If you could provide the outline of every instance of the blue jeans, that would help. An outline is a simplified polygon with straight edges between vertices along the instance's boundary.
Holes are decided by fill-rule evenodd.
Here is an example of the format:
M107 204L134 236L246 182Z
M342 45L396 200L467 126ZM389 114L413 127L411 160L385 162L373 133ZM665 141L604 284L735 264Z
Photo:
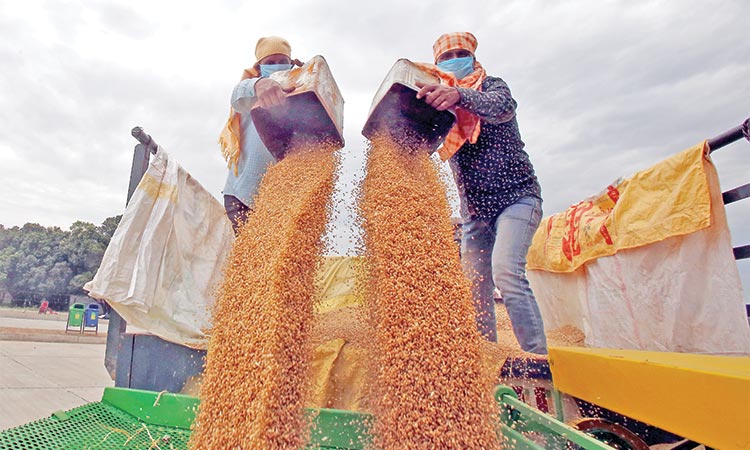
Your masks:
M493 294L495 287L499 288L511 322L514 333L522 349L528 352L543 354L548 353L542 317L533 293L526 277L526 256L534 234L540 222L542 213L540 198L528 196L520 199L501 213L493 224L475 219L465 222L462 227L463 234L461 247L464 270L472 282L472 290L478 330L490 341L497 342L497 333Z

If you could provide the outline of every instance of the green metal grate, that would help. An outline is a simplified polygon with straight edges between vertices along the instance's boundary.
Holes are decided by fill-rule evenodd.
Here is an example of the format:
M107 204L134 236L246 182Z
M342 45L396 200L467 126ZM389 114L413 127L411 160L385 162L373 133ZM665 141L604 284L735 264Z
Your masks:
M101 401L87 404L65 412L59 411L46 418L4 431L0 431L0 450L73 450L110 449L187 450L191 426L194 421L199 399L185 395L129 389L107 387ZM328 409L308 410L311 423L309 449L333 449L360 450L366 447L370 441L369 430L372 417L368 414Z
M106 388L101 402L90 403L65 412L56 412L50 417L0 432L0 450L72 450L111 449L186 450L199 399L184 395L118 388ZM511 387L498 386L494 394L501 407L501 429L507 438L506 447L517 450L541 450L545 448L570 448L569 443L588 450L613 450L609 446L521 402ZM373 416L365 413L327 409L312 409L307 412L311 420L309 449L362 450L370 445Z
M191 431L178 428L147 424L113 406L100 402L94 402L63 412L58 412L47 418L0 432L0 450L56 450L123 449L186 449Z

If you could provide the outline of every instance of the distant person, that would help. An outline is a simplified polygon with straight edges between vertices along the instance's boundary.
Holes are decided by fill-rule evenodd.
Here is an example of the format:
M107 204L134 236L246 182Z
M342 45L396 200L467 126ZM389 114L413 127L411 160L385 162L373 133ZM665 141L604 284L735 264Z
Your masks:
M48 300L44 299L41 303L39 308L38 310L38 314L46 314L50 313L49 302Z
M526 255L542 216L541 189L520 135L516 118L516 104L506 83L500 78L489 76L475 57L477 38L467 31L443 34L433 45L434 61L441 73L442 84L419 84L418 98L424 98L428 104L440 111L455 107L457 123L447 136L439 152L443 160L448 160L458 187L463 222L462 229L461 253L465 271L471 280L479 330L489 341L498 341L493 293L496 287L501 293L517 339L524 351L546 355L547 347L543 321L535 297L526 278Z
M249 112L254 107L266 108L283 104L289 91L285 91L279 83L269 77L272 73L291 69L293 64L302 65L298 60L292 60L290 44L282 37L271 36L258 39L255 51L256 61L252 67L244 70L241 80L234 88L232 94L230 116L221 134L219 142L228 165L229 171L223 191L225 210L237 235L240 224L244 222L248 213L253 207L253 199L257 192L263 176L269 165L274 163L275 159L261 140Z

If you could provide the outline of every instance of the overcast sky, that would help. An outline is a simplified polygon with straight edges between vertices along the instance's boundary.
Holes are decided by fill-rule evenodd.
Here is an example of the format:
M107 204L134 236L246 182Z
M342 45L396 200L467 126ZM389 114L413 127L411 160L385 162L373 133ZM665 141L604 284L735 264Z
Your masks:
M750 3L746 1L474 1L292 1L256 2L74 1L0 0L0 223L7 227L32 222L67 229L76 219L96 223L123 212L135 139L130 136L131 127L142 126L218 199L227 173L216 140L227 116L231 90L244 68L254 63L254 46L259 36L274 34L289 39L295 57L305 62L318 53L325 57L345 99L344 191L363 175L362 155L366 142L360 133L375 91L397 58L431 62L431 44L443 31L472 31L480 41L476 56L490 74L504 78L518 102L518 122L543 190L545 215L559 212L622 176L626 177L696 143L740 124L750 113ZM724 190L750 182L750 147L743 141L713 154ZM750 244L750 204L750 200L727 206L734 245ZM342 249L350 238L351 227L340 217L334 234ZM739 262L747 296L748 260Z

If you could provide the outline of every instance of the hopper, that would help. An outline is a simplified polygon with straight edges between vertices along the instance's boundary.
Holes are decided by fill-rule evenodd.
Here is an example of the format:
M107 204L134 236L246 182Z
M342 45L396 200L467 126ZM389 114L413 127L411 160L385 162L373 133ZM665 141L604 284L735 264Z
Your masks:
M439 78L419 67L407 59L399 59L390 70L375 95L367 121L362 131L363 136L371 139L378 134L387 134L399 144L410 149L426 149L432 154L442 143L455 122L455 115L452 110L439 111L426 103L423 99L416 99L418 89L415 83L420 82L427 84L440 83Z
M324 58L318 55L300 67L271 74L270 78L279 82L285 90L294 86L294 91L288 94L285 104L267 108L254 107L250 112L256 128L263 142L277 161L283 159L290 149L312 143L324 143L340 148L344 146L343 129L343 98Z

